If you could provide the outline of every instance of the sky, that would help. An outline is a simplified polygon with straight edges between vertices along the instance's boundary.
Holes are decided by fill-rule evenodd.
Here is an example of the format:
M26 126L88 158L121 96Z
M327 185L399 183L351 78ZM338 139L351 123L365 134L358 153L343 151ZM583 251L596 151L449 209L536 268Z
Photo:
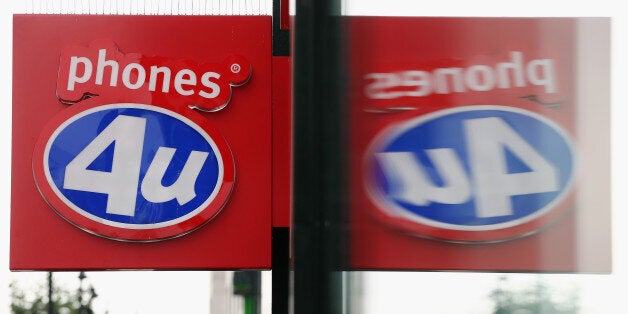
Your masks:
M517 1L463 1L411 2L400 0L376 1L353 0L346 3L345 12L358 15L365 14L431 16L613 16L613 79L615 83L612 96L613 168L613 183L614 273L610 275L546 275L541 277L560 289L579 286L583 313L609 313L620 306L628 284L628 250L625 245L628 234L624 231L628 218L622 209L626 209L626 200L621 197L628 184L625 179L628 171L620 162L628 159L621 136L628 131L621 118L626 117L627 111L624 105L627 101L622 88L617 82L625 82L628 68L622 56L628 56L628 34L626 10L619 9L619 2L610 0L586 1L554 1L543 0ZM366 273L365 304L368 314L391 313L391 307L406 310L415 306L434 311L430 313L484 313L489 306L486 296L497 280L498 274L452 273L380 273ZM125 313L207 313L209 308L210 276L208 272L147 272L126 271L122 272L89 272L87 281L95 286L99 295L95 302L96 310L103 314L106 309L112 314ZM25 285L44 284L44 273L9 273L8 268L9 240L10 156L11 118L10 114L11 98L11 13L24 12L27 1L12 0L3 2L0 12L0 79L0 103L5 104L5 114L0 115L0 164L5 175L0 176L0 238L0 313L9 305L8 283L15 278ZM77 287L77 273L63 273L54 278L68 287ZM540 278L535 275L512 275L514 281L524 285ZM420 306L415 302L417 296L422 296ZM40 1L29 0L31 4L40 5Z

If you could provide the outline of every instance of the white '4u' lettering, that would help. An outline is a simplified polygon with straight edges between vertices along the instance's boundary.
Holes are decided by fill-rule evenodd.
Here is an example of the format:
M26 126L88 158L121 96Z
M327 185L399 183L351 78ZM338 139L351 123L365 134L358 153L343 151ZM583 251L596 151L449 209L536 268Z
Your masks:
M108 198L106 212L112 214L135 216L135 207L139 180L143 146L145 135L146 119L138 117L119 115L67 165L64 180L63 188L75 190L107 194ZM150 165L141 185L141 194L149 201L157 203L170 201L176 198L180 205L187 203L195 197L194 185L208 155L207 152L192 151L181 171L177 181L167 187L163 186L161 182L176 150L172 148L160 147ZM111 172L87 169L111 144L115 145L111 166Z

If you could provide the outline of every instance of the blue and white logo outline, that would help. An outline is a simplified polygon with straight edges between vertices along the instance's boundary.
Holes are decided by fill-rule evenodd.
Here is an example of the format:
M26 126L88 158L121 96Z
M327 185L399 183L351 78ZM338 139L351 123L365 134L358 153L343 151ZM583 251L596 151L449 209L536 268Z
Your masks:
M104 105L91 108L73 116L59 125L49 138L46 144L43 156L44 172L47 182L58 198L70 208L79 214L97 223L119 228L141 230L162 228L172 226L185 221L197 215L204 210L213 202L219 192L222 185L225 170L224 168L223 157L218 147L215 142L209 134L195 123L186 117L173 111L160 107L145 104L127 103L119 103L115 104ZM152 111L169 116L185 124L194 130L205 139L206 143L211 147L213 153L217 159L218 171L215 187L202 204L186 214L175 219L157 223L141 224L122 223L108 220L92 214L76 205L65 196L59 189L50 173L49 156L52 146L59 134L69 125L80 119L93 113L112 109L135 109Z

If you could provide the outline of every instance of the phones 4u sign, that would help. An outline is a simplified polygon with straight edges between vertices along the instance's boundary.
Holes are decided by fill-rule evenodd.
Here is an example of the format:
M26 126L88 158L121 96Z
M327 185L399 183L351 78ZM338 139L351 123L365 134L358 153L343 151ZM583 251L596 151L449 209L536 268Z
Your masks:
M271 81L270 17L82 16L20 16L14 18L13 168L12 193L11 269L197 268L270 268L271 188Z
M14 71L11 269L203 269L270 268L272 225L288 225L288 215L273 215L270 208L289 199L289 109L271 106L271 90L287 86L287 78L276 76L272 87L271 65L289 69L289 60L270 60L271 17L59 16L15 16ZM610 271L608 73L608 20L599 19L508 19L348 17L350 125L350 268L358 269L500 270L517 271ZM286 132L271 132L277 126Z
M548 271L610 271L610 204L608 62L608 33L608 19L386 18L356 17L350 19L351 89L351 182L351 267L359 269L398 269Z

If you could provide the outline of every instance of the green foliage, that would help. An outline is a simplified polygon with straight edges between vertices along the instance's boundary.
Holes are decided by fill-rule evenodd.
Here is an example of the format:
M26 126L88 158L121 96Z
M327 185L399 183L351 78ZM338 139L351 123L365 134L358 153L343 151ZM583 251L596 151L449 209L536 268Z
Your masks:
M33 291L26 291L21 288L15 280L9 284L11 295L10 313L17 314L48 314L48 289L47 284L41 284ZM79 301L79 291L71 292L62 287L54 287L53 288L53 314L92 314L91 304L83 305L82 310Z
M575 314L579 312L578 297L576 291L572 291L565 297L561 300L557 300L557 292L552 290L545 283L538 281L533 285L520 290L513 290L508 287L508 279L504 276L499 279L498 287L491 292L490 297L495 303L493 314Z

